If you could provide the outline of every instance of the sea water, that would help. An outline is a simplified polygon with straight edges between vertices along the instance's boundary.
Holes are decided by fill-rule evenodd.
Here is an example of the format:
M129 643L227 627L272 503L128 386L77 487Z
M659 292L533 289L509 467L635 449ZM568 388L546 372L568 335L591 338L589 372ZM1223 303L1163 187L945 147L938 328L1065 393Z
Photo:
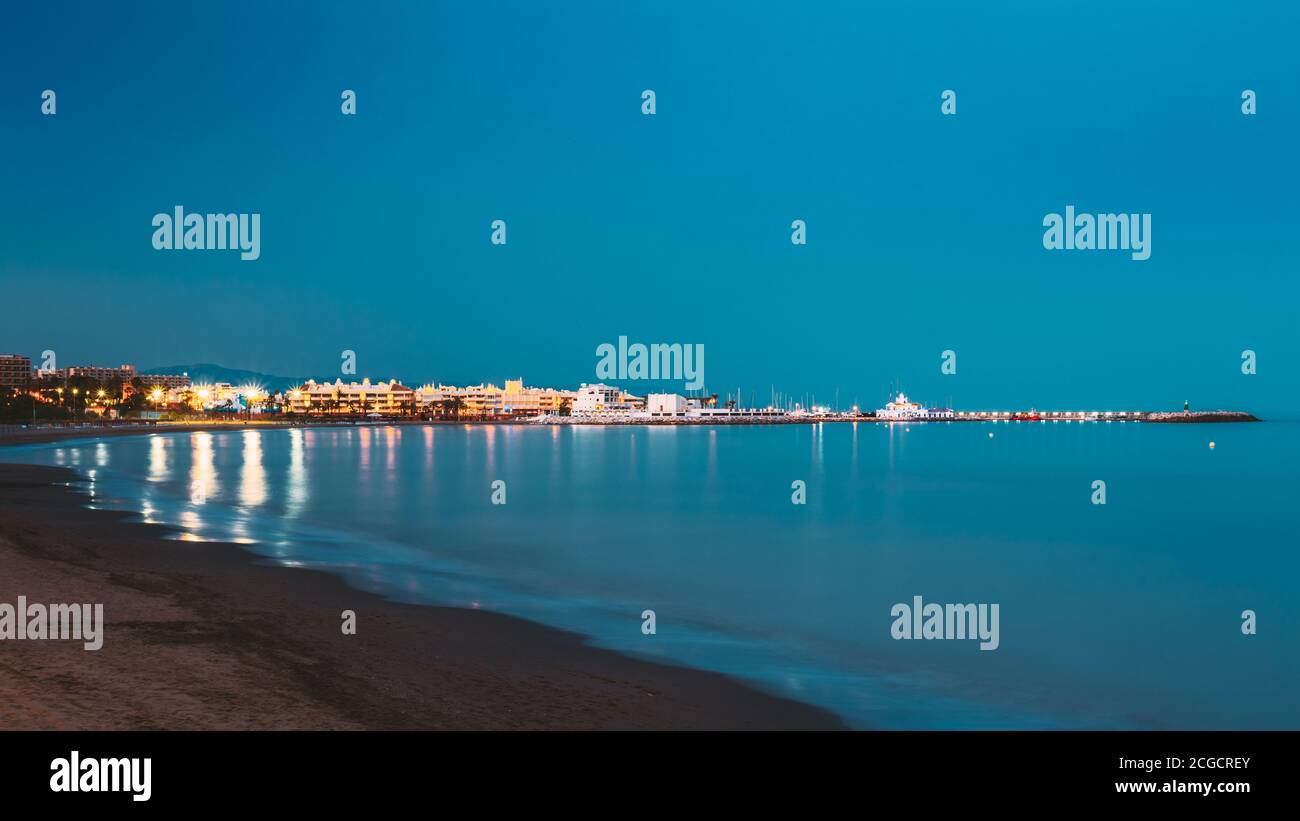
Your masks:
M1218 425L1032 422L675 427L482 425L320 427L142 435L0 449L0 460L70 466L86 477L90 503L180 527L176 549L201 550L203 541L236 541L276 564L329 569L357 587L395 600L496 610L583 633L600 646L651 659L723 672L771 692L830 708L853 726L892 728L1300 728L1299 524L1298 423ZM923 601L998 605L1000 634L995 651L981 651L978 641L895 639L891 607ZM1254 635L1243 632L1243 612L1255 611ZM654 611L655 633L643 632L646 610ZM1096 481L1105 482L1105 504L1097 504Z

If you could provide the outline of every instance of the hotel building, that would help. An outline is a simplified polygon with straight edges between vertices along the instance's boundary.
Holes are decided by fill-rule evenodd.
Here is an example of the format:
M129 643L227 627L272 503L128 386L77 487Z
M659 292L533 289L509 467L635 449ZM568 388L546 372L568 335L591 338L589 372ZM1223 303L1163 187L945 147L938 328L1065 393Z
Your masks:
M0 389L19 389L28 387L32 377L31 361L29 357L13 354L0 355Z
M541 413L556 413L571 407L576 399L576 392L546 388L524 387L522 379L506 381L504 391L501 397L501 413L535 415Z
M74 366L49 370L39 370L35 372L34 378L44 381L63 382L75 377L90 379L105 384L117 379L126 385L138 375L133 365L122 365L115 368L99 366Z
M190 386L192 380L186 375L140 375L133 365L125 364L115 368L99 366L73 366L47 371L36 371L33 378L38 380L65 383L71 378L81 378L90 379L105 385L118 379L124 385L129 385L133 379L138 378L147 386L168 389L182 389Z
M377 413L385 415L400 415L412 413L416 407L416 391L395 381L372 383L368 378L360 382L343 383L340 379L330 383L318 383L310 381L288 393L288 409L295 413L337 414Z
M189 388L192 383L191 378L187 375L173 375L148 374L138 376L145 385L152 387L160 387L170 390L174 389L179 390Z
M503 389L490 383L473 386L460 387L445 385L425 385L416 392L416 404L421 412L430 413L442 412L454 403L456 414L462 416L482 416L495 414L502 405Z
M543 413L560 413L573 405L577 396L575 392L545 388L525 387L522 379L506 380L504 388L491 384L463 387L444 385L425 385L416 391L416 404L421 413L436 413L446 407L445 403L457 402L459 415L471 416L520 415L534 416Z

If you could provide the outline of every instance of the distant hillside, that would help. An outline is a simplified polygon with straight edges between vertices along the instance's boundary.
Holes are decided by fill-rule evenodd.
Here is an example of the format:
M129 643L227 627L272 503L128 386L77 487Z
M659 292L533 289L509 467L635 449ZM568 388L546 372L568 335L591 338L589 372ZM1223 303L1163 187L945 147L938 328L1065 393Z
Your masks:
M187 374L195 384L223 382L235 385L254 384L273 392L286 390L306 382L308 377L294 377L280 376L224 367L210 363L165 366L143 370L139 373L146 375L165 374L174 375Z

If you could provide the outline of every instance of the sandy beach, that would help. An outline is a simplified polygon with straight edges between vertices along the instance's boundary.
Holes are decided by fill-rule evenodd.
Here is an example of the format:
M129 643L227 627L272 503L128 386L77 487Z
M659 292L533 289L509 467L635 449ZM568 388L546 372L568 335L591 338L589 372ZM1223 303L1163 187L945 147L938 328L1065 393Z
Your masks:
M165 527L129 522L127 514L86 509L73 472L59 468L0 464L0 601L93 602L105 605L104 648L92 653L74 641L0 641L0 729L835 729L843 726L836 717L818 708L764 694L721 675L646 662L588 646L581 637L508 616L474 610L396 604L353 589L329 574L267 565L237 546L166 539ZM342 635L339 616L347 608L357 613L357 636Z

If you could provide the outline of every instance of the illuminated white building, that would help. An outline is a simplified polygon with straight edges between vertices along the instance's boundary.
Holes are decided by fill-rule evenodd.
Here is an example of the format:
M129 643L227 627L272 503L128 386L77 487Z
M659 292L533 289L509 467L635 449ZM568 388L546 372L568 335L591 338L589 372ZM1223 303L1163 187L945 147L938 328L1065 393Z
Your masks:
M643 407L644 401L617 388L602 384L588 384L584 383L580 387L573 402L572 416L627 416Z
M920 421L953 419L955 415L951 409L941 408L925 408L919 403L910 401L903 392L899 392L894 400L886 403L885 407L876 411L876 417L880 419L907 421Z
M646 397L645 412L649 417L685 417L692 404L686 398L678 394L663 394L651 393Z

